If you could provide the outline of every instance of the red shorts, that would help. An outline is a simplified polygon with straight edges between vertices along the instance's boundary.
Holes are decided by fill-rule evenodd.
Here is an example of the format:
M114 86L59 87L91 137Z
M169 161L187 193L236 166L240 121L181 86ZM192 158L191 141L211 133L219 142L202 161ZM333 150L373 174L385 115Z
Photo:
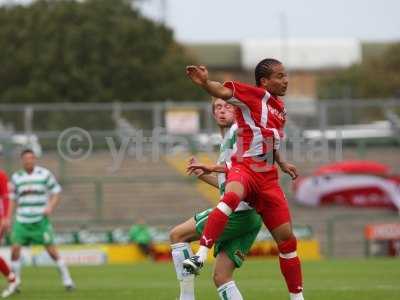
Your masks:
M239 182L244 186L245 192L245 199L251 206L255 208L262 218L265 225L270 231L283 224L287 223L291 223L291 218L287 201L285 196L279 184L279 179L278 172L275 166L271 167L271 166L266 170L258 171L251 167L249 163L245 161L241 162L233 162L232 166L228 173L227 179L227 183L232 182Z

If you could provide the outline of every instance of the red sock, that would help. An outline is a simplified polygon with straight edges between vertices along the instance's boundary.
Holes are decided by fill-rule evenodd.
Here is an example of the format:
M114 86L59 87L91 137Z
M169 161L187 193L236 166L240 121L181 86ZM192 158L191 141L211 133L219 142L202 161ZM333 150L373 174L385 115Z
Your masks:
M10 273L11 272L9 267L5 261L1 256L0 259L0 272L7 278L9 277Z
M228 221L229 217L220 210L216 208L208 215L208 219L203 231L200 241L200 245L205 246L209 248L211 248L215 242L219 237L222 233Z
M211 248L215 242L220 236L224 230L229 218L230 213L234 211L240 202L239 196L235 193L231 192L227 192L216 208L210 213L201 238L200 241L200 245L205 246Z
M296 294L302 292L303 289L302 284L302 279L301 264L299 259L296 253L297 243L296 238L291 239L286 241L278 245L280 253L280 257L279 257L281 272L285 279L289 292Z

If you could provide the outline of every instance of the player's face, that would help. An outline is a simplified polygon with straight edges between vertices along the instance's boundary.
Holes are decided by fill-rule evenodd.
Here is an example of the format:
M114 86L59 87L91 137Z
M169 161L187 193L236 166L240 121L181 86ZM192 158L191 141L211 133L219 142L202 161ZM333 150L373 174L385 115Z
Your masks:
M32 171L36 163L36 157L34 154L30 153L26 153L21 157L22 163L23 168L27 171Z
M273 71L269 78L264 78L261 82L263 86L267 91L273 95L280 96L284 96L286 93L288 86L288 75L285 70L284 66L281 64L277 65L275 65L272 69L274 70Z
M234 107L230 104L223 100L219 99L216 99L214 103L214 117L219 127L229 127L233 124L235 116Z

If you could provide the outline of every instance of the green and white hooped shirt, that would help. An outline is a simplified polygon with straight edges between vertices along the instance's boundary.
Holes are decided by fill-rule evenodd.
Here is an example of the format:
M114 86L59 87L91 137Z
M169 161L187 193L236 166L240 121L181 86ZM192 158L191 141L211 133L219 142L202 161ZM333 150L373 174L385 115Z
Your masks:
M220 153L217 162L219 165L226 164L227 168L231 168L231 160L232 156L236 153L237 149L236 141L237 139L237 133L238 127L235 122L226 132L220 145ZM221 198L225 191L226 177L226 173L218 173L217 177ZM254 209L242 200L239 205L235 211L240 211Z
M61 187L56 180L53 174L48 170L39 166L35 166L33 170L30 174L23 170L18 171L13 174L11 178L12 187L11 200L15 201L17 209L16 210L16 220L21 223L35 223L40 221L44 218L43 213L48 203L50 196L61 192Z

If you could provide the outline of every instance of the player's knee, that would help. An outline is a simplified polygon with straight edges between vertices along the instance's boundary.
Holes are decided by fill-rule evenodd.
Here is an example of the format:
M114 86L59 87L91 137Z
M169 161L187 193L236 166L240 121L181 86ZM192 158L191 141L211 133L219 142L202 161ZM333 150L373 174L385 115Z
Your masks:
M12 247L11 252L11 258L13 261L18 260L19 260L20 256L20 248L16 247Z
M238 195L240 196L238 197L244 197L245 191L244 185L240 182L236 181L231 181L233 182L229 182L226 186L225 192L228 193L232 192Z
M213 279L214 283L217 288L224 284L229 282L232 281L232 276L229 274L215 270L213 273Z
M169 233L170 242L173 243L184 242L184 238L178 226L175 226Z
M271 232L277 244L279 244L291 239L294 238L292 227L293 226L289 223L286 223L276 228Z
M284 233L280 233L276 238L276 242L279 244L284 243L293 239L296 239L293 234L292 232L282 232Z
M278 246L279 252L283 254L295 252L297 249L297 240L294 235L291 235L289 238L278 243Z
M46 248L47 252L51 258L55 261L59 260L59 257L60 259L57 249L52 246L47 246Z
M218 208L228 215L234 211L238 206L241 200L241 199L236 193L232 192L227 192L229 193L225 193L221 201L218 205ZM220 208L222 207L223 209Z

